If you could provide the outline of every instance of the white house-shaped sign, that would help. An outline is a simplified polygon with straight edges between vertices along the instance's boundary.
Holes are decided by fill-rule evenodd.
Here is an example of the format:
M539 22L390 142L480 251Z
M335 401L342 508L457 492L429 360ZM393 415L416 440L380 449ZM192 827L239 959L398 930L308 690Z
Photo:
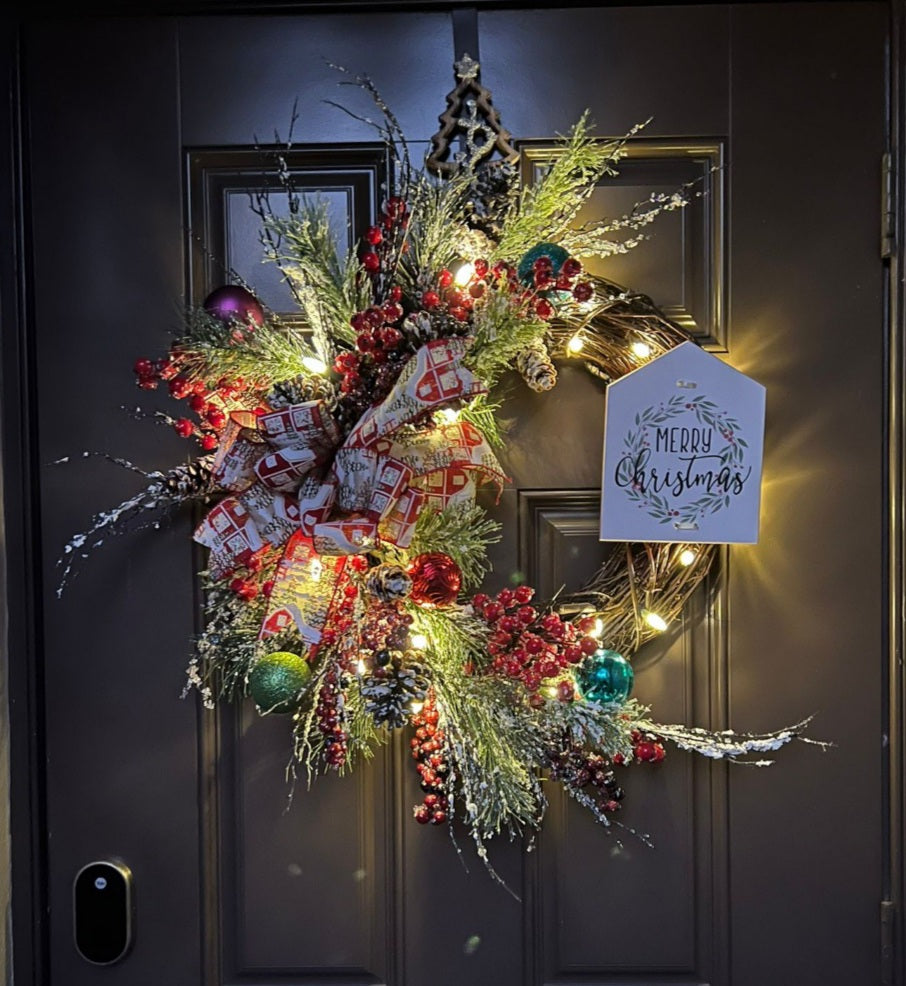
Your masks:
M600 537L601 541L732 543L755 543L758 537L765 403L765 388L689 341L612 383L607 392L604 444Z

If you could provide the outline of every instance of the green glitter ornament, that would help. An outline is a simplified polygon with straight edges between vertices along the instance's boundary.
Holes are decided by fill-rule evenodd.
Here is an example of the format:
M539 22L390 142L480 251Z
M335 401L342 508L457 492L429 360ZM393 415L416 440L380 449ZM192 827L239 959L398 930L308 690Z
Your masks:
M249 690L261 714L293 712L297 706L299 695L307 686L312 674L309 663L297 655L290 652L276 652L265 656L255 663L249 674Z
M631 665L617 652L601 648L581 662L576 671L576 680L583 697L588 700L606 704L619 704L624 702L631 692L634 676Z
M527 251L519 261L517 269L518 278L524 283L531 285L534 279L534 264L541 257L547 257L551 263L551 273L555 278L559 272L564 262L570 255L568 251L557 244L549 242L540 242Z

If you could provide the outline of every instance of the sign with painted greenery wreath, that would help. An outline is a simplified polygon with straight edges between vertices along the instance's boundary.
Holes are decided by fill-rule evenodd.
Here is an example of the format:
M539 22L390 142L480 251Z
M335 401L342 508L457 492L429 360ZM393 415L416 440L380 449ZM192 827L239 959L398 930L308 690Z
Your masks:
M600 540L661 542L756 543L758 536L765 388L692 343L686 343L611 384L608 393L605 427Z

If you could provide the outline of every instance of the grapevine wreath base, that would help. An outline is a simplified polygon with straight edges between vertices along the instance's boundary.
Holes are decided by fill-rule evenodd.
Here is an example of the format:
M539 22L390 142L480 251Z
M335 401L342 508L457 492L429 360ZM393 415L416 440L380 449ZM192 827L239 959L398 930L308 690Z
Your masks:
M225 284L187 314L185 328L162 359L136 361L137 385L149 391L161 386L187 406L183 417L154 413L200 447L200 457L168 471L149 472L145 489L107 513L67 545L61 592L76 560L111 533L155 521L161 510L196 500L207 508L194 538L210 550L204 579L205 619L187 674L207 706L249 695L261 713L287 715L292 723L291 772L351 771L398 730L405 730L424 793L414 821L447 827L462 818L486 863L485 841L505 830L512 838L541 825L546 805L545 782L554 779L604 826L611 826L624 798L620 769L664 759L666 742L711 758L736 759L775 750L799 735L805 723L759 736L661 724L632 697L632 653L679 614L716 556L711 545L617 544L593 582L580 595L540 601L528 584L511 585L492 597L476 591L487 571L486 548L501 532L474 501L477 487L507 482L494 451L507 443L497 417L512 368L540 395L556 384L556 359L577 359L604 381L617 378L688 339L645 298L585 273L582 261L628 251L644 239L643 229L660 214L684 206L691 192L657 195L619 219L575 225L576 214L601 179L614 173L627 139L609 142L592 139L585 117L573 127L549 170L530 188L519 189L513 149L477 79L477 64L463 60L426 168L415 169L398 123L367 77L350 80L371 95L383 118L376 124L395 168L378 220L347 258L338 254L324 205L300 197L286 178L289 218L275 215L266 198L256 200L266 258L279 266L297 301L305 327L266 310L246 284ZM467 134L466 150L451 157L444 141L459 126ZM290 174L275 151L277 173Z

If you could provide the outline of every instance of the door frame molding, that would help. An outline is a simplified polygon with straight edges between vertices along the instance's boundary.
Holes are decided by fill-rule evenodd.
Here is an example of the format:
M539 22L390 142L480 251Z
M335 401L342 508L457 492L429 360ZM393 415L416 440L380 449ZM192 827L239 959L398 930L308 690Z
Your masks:
M46 910L46 870L47 850L43 744L41 607L42 591L40 512L37 484L30 228L28 213L29 179L27 105L21 47L25 14L16 11L0 16L0 58L6 95L0 115L0 187L0 224L10 232L0 253L0 314L3 318L0 340L0 575L3 660L0 664L0 890L0 957L6 983L15 975L16 986L39 986L49 982ZM906 265L902 256L906 208L906 0L886 0L890 18L888 58L888 144L892 165L892 211L895 242L888 264L885 343L887 415L884 423L886 524L882 533L887 564L885 576L886 721L879 724L884 734L885 810L883 887L881 913L884 984L906 983L906 917L902 901L906 882L906 786L903 775L906 764L906 676L902 667L906 642L906 318ZM538 0L472 0L465 4L440 0L377 2L336 0L333 12L446 10L462 19L482 9L547 7ZM295 14L324 13L322 3L230 0L216 5L203 0L171 0L165 15ZM154 2L140 2L128 15L162 14ZM560 6L585 6L571 1Z
M886 361L887 418L885 423L887 527L882 534L887 563L886 580L886 722L882 724L882 752L886 760L884 781L885 807L882 853L884 886L879 907L882 986L906 982L906 920L903 897L906 880L906 803L904 730L906 726L906 678L903 668L903 648L906 641L906 517L906 302L903 242L906 229L906 51L906 0L889 0L887 142L887 187L882 189L882 203L881 253L887 252L886 313Z

